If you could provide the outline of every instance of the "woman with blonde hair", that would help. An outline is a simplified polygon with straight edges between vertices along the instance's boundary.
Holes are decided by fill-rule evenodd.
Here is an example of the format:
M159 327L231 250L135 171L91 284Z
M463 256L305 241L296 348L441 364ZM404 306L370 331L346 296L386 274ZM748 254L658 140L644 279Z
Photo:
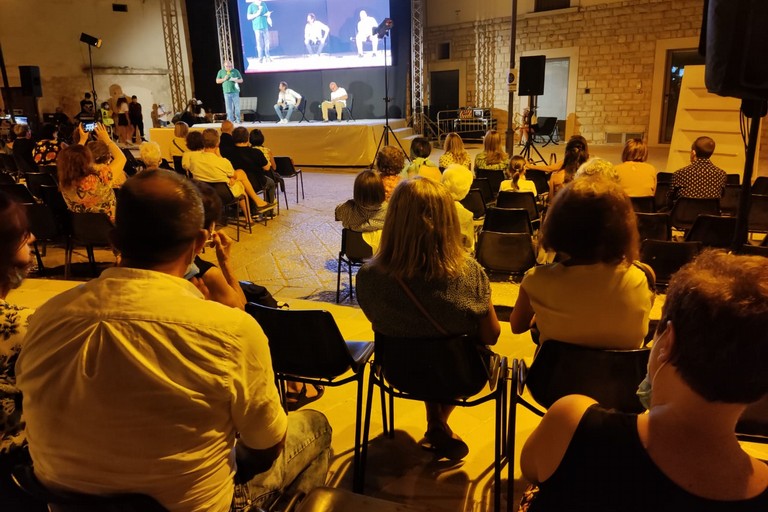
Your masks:
M657 182L657 171L653 165L646 163L648 156L648 147L644 140L634 138L627 141L622 153L622 163L615 166L620 184L629 197L641 197L654 196Z
M123 169L126 162L126 157L110 137L103 125L97 124L94 132L99 143L96 147L107 148L108 154L101 155L97 163L89 147L85 146L89 135L82 130L82 125L77 128L79 143L63 148L57 159L57 170L60 189L69 210L76 212L98 212L105 213L114 221L116 202L114 188L121 186L127 178Z
M388 336L440 338L446 336L434 326L439 325L450 335L469 334L485 345L496 344L501 329L492 304L489 281L482 268L462 247L458 216L451 196L445 186L418 176L398 184L390 200L379 249L371 260L360 269L357 278L358 302L371 323L374 331ZM437 456L457 460L467 456L468 446L448 427L448 419L454 407L426 402L427 426L423 447L435 452ZM421 312L416 300L430 317Z
M170 148L170 155L172 159L175 157L180 157L188 150L186 142L186 138L189 132L189 126L184 121L178 121L174 126L174 136Z
M471 170L472 166L471 158L465 148L461 136L455 132L450 132L446 137L444 144L444 154L439 157L439 167L445 169L454 164L459 164Z
M501 134L495 130L488 130L485 135L483 140L484 150L478 154L475 159L475 172L477 169L504 170L509 166L509 157L505 151L502 142Z
M559 262L533 268L524 276L510 322L513 333L520 334L532 328L534 321L542 342L554 340L598 348L631 349L640 347L648 331L649 316L653 301L653 292L649 286L648 267L636 262L639 251L639 235L631 202L618 184L601 177L574 180L560 192L550 208L542 228L542 244L545 249L557 252Z

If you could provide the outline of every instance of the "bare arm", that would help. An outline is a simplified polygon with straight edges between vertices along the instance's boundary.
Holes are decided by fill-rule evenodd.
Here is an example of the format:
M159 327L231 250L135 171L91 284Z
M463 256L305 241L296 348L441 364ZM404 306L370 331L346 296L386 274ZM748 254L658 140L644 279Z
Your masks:
M212 238L216 252L219 268L214 267L210 269L204 274L203 279L210 293L210 298L215 301L235 308L244 309L246 299L241 287L231 268L230 257L230 252L232 244L231 238L223 232L213 232Z
M121 186L127 179L124 169L127 159L125 155L115 143L111 139L105 127L100 123L98 123L94 130L98 139L102 141L108 146L111 155L113 159L109 166L113 176L112 183L113 186Z
M500 326L492 301L489 301L489 311L485 316L480 319L479 326L479 336L482 343L486 345L495 345L501 332Z
M530 303L530 298L522 287L520 287L519 294L513 310L509 318L511 329L514 334L520 334L529 330L535 314Z
M555 163L543 165L538 165L528 164L527 169L537 170L549 172L553 172L561 170L563 164L556 162Z
M560 464L571 441L581 419L588 408L597 402L590 398L580 395L571 395L560 399L551 406L542 419L539 425L529 437L523 447L520 460L522 473L530 482L537 483L544 481L553 474Z

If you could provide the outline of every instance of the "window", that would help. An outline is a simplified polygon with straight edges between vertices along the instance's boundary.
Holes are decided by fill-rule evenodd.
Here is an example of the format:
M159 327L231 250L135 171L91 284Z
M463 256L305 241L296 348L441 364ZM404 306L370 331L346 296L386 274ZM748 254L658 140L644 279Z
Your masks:
M570 0L535 0L534 12L541 12L562 9L571 8Z

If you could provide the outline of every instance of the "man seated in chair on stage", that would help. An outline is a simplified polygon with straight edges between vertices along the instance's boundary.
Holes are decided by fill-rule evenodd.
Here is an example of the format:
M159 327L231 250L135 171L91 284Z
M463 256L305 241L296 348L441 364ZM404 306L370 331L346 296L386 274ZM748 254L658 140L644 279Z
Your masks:
M330 82L329 87L331 92L330 99L322 102L321 105L322 117L324 122L330 121L328 115L329 109L334 108L336 111L338 121L342 121L342 116L343 110L346 106L346 100L348 99L348 95L345 89L338 86L335 82Z
M301 411L285 416L275 385L268 342L257 322L243 311L206 300L205 289L184 278L191 264L208 239L201 196L192 182L171 171L145 171L128 180L121 190L112 242L122 257L119 266L105 270L100 277L60 295L39 308L29 326L24 352L17 362L17 384L23 395L33 468L39 480L50 489L96 495L135 493L148 495L171 511L245 511L247 501L260 504L277 490L304 491L324 484L329 457L331 430L325 417L316 411Z

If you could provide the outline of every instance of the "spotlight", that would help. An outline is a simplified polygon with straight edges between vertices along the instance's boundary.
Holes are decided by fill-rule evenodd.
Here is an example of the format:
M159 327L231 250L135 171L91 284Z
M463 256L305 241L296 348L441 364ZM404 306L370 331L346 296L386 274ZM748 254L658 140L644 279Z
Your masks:
M380 39L384 38L393 25L393 20L390 18L385 18L378 27L373 29L372 34L377 36Z
M85 33L81 33L80 41L96 48L100 48L102 44L102 40L98 38L91 35Z

